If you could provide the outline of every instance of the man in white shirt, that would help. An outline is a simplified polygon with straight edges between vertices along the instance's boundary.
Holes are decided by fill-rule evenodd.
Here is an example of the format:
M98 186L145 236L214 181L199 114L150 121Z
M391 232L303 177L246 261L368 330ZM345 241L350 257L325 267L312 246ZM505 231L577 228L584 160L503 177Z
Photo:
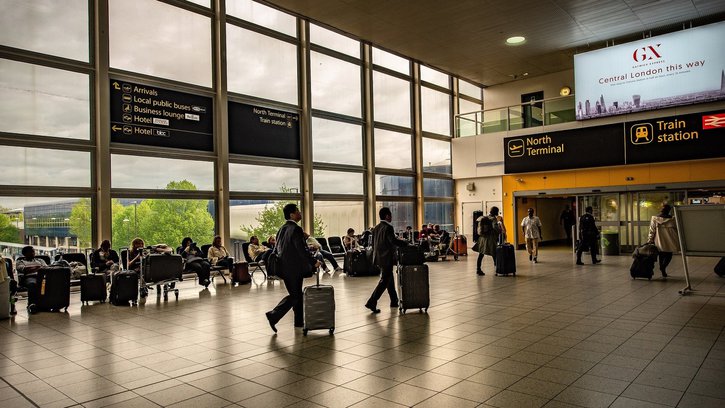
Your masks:
M542 239L542 235L541 231L542 225L538 216L534 216L534 208L528 208L528 216L523 218L521 225L526 242L526 247L529 254L529 260L537 264L538 248L538 242Z

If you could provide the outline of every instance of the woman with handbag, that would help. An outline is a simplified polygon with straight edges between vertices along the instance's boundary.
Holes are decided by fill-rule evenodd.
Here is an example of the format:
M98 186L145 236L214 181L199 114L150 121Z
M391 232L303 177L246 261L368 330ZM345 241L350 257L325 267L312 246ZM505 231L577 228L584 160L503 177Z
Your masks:
M667 277L666 269L671 261L674 252L680 252L678 232L675 220L671 214L672 207L668 204L663 204L659 214L651 218L648 240L648 243L655 245L659 251L658 255L659 267L663 278Z

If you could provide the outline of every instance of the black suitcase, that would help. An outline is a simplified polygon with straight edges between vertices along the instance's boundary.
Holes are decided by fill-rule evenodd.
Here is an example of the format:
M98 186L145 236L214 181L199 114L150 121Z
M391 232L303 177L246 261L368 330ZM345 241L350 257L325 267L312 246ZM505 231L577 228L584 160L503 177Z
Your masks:
M497 246L496 249L495 274L496 276L501 275L506 275L511 274L516 275L515 247L508 243L504 243Z
M40 268L37 273L37 284L34 289L28 292L28 312L32 314L41 311L59 311L64 308L66 312L70 302L70 281L71 271L69 267L53 266Z
M714 272L719 276L721 277L725 277L725 257L722 257L719 261L714 268Z
M128 302L137 303L139 287L139 281L138 274L134 271L125 270L113 274L111 280L111 286L109 299L112 304L117 306L128 305Z
M105 274L87 274L80 276L80 282L81 302L87 304L91 301L100 301L101 303L105 303L107 296Z
M429 271L427 265L405 265L398 267L397 271L398 277L399 310L404 314L409 309L419 308L421 312L425 311L427 313L430 304L429 285Z
M632 256L633 258L633 262L630 268L630 274L632 279L643 278L650 280L654 273L654 268L658 255L658 250L656 246L652 244L646 244L638 248L636 248Z
M347 251L344 260L344 272L349 276L372 276L378 274L376 268L373 267L365 251Z
M416 245L409 245L407 246L403 246L398 248L398 263L401 265L423 265L425 262L425 254L423 250L420 246Z
M163 282L177 280L181 277L183 270L183 259L181 255L173 254L151 254L143 259L144 283L148 284L151 283Z

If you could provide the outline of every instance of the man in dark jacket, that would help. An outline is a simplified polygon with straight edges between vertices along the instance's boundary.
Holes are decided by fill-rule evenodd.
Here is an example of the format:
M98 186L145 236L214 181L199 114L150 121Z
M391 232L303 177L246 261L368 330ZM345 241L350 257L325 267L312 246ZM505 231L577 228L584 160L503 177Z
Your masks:
M370 297L364 306L374 313L378 313L381 311L377 307L377 302L387 288L391 303L391 307L398 307L398 298L394 283L393 270L395 262L395 251L397 246L407 246L408 242L395 236L394 228L391 223L392 217L392 213L388 207L382 207L379 211L380 223L373 230L373 263L381 272L381 278Z
M294 313L294 327L303 327L303 313L302 292L303 274L313 266L319 267L320 263L313 258L307 248L302 229L297 223L303 218L296 204L289 203L283 209L284 216L287 221L279 230L276 237L275 251L280 260L278 275L281 275L289 295L284 297L274 309L265 313L271 328L276 333L276 325L291 308Z
M593 215L593 208L589 206L585 208L585 213L581 216L579 221L580 241L577 250L577 258L576 265L583 265L581 258L583 251L588 248L591 254L592 264L596 264L602 262L597 259L598 248L597 241L599 233Z

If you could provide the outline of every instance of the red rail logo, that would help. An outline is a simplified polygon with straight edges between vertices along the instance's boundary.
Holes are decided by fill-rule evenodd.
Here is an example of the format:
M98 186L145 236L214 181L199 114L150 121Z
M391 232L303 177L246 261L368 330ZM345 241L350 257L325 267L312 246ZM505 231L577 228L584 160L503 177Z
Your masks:
M702 116L702 124L703 130L711 129L724 128L725 126L725 113L721 113L717 114L706 115Z

